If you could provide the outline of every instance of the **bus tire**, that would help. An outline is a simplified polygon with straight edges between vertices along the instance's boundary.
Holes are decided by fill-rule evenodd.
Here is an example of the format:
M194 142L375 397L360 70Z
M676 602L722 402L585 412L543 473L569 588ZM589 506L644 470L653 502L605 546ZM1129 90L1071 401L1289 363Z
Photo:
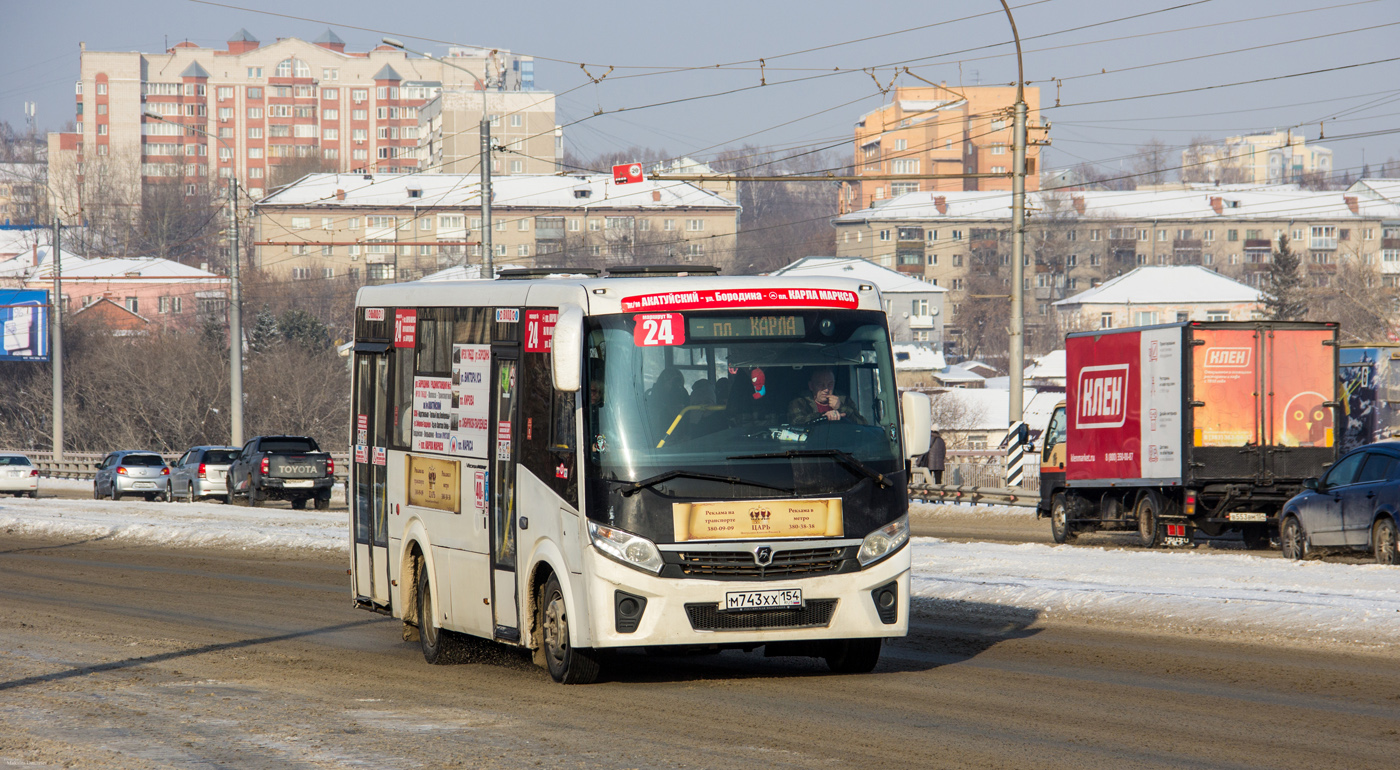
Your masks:
M541 589L538 606L541 641L547 668L554 681L563 684L588 684L597 680L601 667L595 650L575 647L570 644L567 605L556 575L551 574Z
M1149 492L1140 498L1135 508L1137 523L1139 545L1145 548L1154 548L1162 543L1162 528L1160 518L1162 511L1162 498L1155 492Z
M859 674L873 671L879 660L883 640L879 638L859 638L840 640L831 643L824 657L829 668L836 674Z
M420 558L417 579L417 600L418 638L425 660L432 665L444 665L460 662L462 656L462 643L451 631L438 627L436 623L436 607L435 598L432 594L426 562Z
M1052 539L1057 544L1073 543L1078 538L1078 533L1068 519L1068 502L1064 493L1058 493L1052 499L1050 517Z

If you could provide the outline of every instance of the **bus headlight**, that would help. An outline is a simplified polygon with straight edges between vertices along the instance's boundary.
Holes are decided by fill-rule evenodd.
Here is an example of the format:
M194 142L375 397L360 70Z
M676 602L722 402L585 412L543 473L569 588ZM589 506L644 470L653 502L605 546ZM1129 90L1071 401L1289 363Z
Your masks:
M881 560L897 551L909 540L909 523L907 514L898 519L872 532L865 537L858 553L858 561L863 568Z
M653 542L645 538L620 530L598 524L591 520L587 522L589 536L593 545L606 555L629 566L654 573L659 573L663 566L661 554Z

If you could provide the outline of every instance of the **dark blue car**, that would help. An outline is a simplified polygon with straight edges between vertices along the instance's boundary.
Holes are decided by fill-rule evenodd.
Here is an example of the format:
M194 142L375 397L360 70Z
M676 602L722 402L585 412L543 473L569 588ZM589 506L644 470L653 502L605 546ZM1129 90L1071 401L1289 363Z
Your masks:
M1285 558L1301 559L1315 551L1327 550L1370 551L1380 564L1400 564L1397 546L1397 524L1400 516L1400 441L1388 441L1362 447L1343 456L1319 479L1308 479L1303 483L1307 490L1286 502L1281 516L1280 539Z

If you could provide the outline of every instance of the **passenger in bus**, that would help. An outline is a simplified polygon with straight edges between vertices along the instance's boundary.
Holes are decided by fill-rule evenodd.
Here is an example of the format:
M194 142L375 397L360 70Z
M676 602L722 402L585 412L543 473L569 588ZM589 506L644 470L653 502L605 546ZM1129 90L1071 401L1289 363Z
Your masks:
M809 424L824 420L831 421L847 421L862 424L866 422L859 413L834 392L835 378L833 371L829 368L818 368L811 373L808 383L810 394L797 397L790 402L788 412L789 422L796 425Z
M654 423L658 428L658 435L664 434L676 417L689 404L690 396L685 387L683 374L679 369L667 366L661 373L647 394L647 402Z
M713 406L716 402L715 391L713 383L708 378L702 378L694 383L691 387L690 396L690 406Z

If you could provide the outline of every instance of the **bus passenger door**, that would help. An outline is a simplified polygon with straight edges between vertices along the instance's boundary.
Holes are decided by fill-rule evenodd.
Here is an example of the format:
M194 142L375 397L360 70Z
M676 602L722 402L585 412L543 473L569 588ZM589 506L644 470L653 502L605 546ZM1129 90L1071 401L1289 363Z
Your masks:
M351 469L353 533L352 574L357 602L387 610L390 606L386 495L387 469L387 428L388 356L384 351L368 352L356 350L354 401L354 428Z
M518 352L516 348L496 348L492 357L492 418L495 430L489 478L490 491L492 562L492 603L496 638L518 642L520 635L517 603L516 566L517 544L515 498L515 464L518 443L519 381Z

